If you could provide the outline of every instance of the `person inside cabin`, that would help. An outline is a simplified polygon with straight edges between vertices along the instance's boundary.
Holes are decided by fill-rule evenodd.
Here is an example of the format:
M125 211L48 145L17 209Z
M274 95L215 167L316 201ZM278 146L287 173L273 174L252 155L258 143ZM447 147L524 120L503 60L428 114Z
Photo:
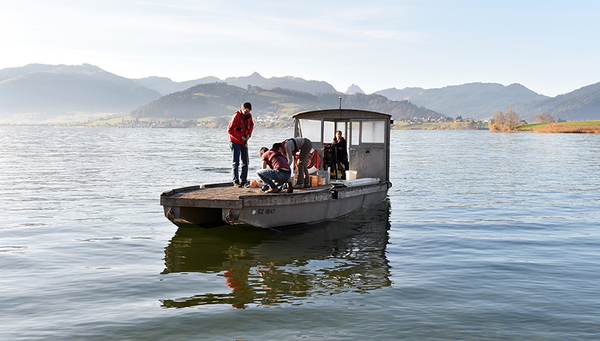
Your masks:
M233 187L242 187L246 186L248 182L247 179L249 160L248 151L248 141L252 134L253 128L253 122L251 113L252 107L250 102L245 102L240 109L233 114L228 127L228 132L230 139L230 148L232 152L233 164L232 162L233 178ZM241 159L241 175L238 171L240 164L240 157Z
M260 150L260 154L262 162L262 168L256 172L257 176L269 187L266 193L276 193L280 191L282 186L289 181L291 174L291 168L286 158L282 154L283 148L281 143L275 143L270 150L266 147L262 147Z
M337 163L341 163L344 167L343 171L348 170L349 166L347 150L347 143L343 136L341 131L337 130L334 138L331 144L335 147L336 155L336 159Z
M290 165L294 165L294 154L298 152L297 172L298 176L297 183L294 188L298 189L311 187L309 174L308 171L308 164L310 153L312 149L312 142L308 138L300 137L285 140L282 144L284 151L283 153L287 159L287 160Z

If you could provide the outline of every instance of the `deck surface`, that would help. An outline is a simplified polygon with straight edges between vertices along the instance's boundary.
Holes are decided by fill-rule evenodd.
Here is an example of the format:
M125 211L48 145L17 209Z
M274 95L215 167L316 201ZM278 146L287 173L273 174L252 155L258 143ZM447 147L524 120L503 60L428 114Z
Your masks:
M262 192L260 188L256 187L238 188L231 186L220 186L218 187L214 187L195 189L184 191L170 195L171 198L192 199L215 200L219 201L224 200L236 200L243 196L275 195L284 194L288 193L284 191L277 193L268 193ZM294 189L294 193L300 193L317 189L325 189L331 187L328 185L323 185L319 186L315 186L305 189Z

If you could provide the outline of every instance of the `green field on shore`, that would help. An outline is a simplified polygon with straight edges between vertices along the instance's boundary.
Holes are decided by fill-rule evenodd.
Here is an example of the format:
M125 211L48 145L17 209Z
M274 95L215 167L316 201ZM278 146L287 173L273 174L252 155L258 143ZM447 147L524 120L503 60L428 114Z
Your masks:
M568 122L550 123L533 123L517 126L518 130L523 130L540 129L545 128L549 125L551 124L555 124L567 126L600 126L600 120L594 120L590 121L572 121Z

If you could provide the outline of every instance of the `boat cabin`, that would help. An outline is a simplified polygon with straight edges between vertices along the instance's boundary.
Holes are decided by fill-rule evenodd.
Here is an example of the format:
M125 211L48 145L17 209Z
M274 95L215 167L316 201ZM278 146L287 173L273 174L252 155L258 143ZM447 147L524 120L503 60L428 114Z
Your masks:
M392 122L391 115L375 112L351 109L331 109L297 113L293 115L294 121L294 137L305 137L311 140L315 149L323 161L320 168L330 171L330 176L332 181L343 179L377 178L384 182L389 181L390 145L390 130ZM346 140L346 153L348 160L347 165L337 159L340 154L332 144L334 138L337 131L341 131L343 136Z

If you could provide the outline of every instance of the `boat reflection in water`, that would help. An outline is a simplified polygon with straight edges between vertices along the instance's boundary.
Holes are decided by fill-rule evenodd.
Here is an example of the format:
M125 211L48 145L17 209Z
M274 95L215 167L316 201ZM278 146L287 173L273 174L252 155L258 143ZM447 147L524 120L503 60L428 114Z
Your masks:
M213 304L229 304L236 308L245 308L250 305L301 304L311 298L351 292L363 293L391 285L390 268L384 252L388 243L389 217L389 201L386 200L342 219L308 229L278 233L263 231L243 231L235 227L221 227L217 229L205 229L180 227L165 250L165 269L162 274L199 272L223 277L223 291L173 299L161 300L163 308L179 308Z

